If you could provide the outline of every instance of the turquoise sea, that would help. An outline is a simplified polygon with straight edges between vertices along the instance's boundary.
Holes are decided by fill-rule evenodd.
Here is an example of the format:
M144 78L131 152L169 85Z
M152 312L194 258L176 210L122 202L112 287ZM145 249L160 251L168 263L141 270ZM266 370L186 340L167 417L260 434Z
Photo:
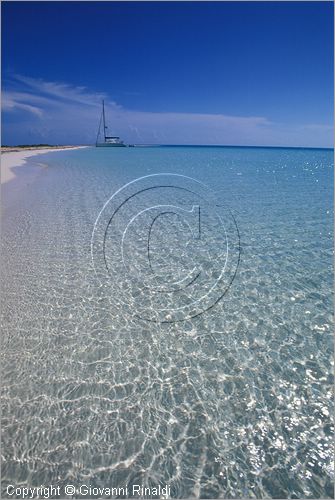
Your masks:
M66 485L75 486L74 498L86 498L82 485L92 488L91 498L130 497L133 485L169 487L171 498L333 498L333 151L311 149L213 147L138 147L134 148L93 148L56 152L31 157L27 166L17 168L18 177L4 186L2 224L2 497L8 497L8 484L22 487L59 486L63 499ZM128 487L128 494L96 493L94 488Z

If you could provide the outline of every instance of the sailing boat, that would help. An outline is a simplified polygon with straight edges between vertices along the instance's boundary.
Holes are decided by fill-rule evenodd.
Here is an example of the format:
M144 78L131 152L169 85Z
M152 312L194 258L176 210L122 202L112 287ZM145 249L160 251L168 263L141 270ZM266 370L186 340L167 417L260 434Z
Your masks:
M96 140L96 147L127 147L124 143L119 137L115 136L110 136L106 135L107 129L105 117L105 112L104 99L102 102L102 114L100 120L98 132ZM103 127L103 137L104 141L103 142L99 142L100 131L101 129L101 124Z

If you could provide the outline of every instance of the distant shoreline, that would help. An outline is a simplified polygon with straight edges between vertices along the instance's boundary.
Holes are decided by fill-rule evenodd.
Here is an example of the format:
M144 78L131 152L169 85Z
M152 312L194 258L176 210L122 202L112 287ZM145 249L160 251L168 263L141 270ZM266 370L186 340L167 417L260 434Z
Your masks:
M2 185L16 178L17 177L16 172L14 174L14 169L25 165L27 158L41 154L45 153L44 154L56 151L60 151L70 149L75 149L86 148L90 146L41 146L37 147L30 146L26 147L9 147L1 148L1 185Z
M82 146L74 145L21 145L17 146L2 146L1 149L1 153L17 152L26 151L38 151L53 150L74 149L86 147L90 147L87 145L80 145Z

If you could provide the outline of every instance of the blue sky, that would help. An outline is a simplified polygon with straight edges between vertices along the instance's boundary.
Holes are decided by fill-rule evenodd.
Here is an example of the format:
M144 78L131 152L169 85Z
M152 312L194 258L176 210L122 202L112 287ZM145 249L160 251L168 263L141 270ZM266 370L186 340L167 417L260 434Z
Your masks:
M332 147L333 136L333 2L45 2L28 2L2 2L3 144L43 142L54 143L94 143L98 124L101 98L106 99L110 131L130 142L144 143L264 145Z

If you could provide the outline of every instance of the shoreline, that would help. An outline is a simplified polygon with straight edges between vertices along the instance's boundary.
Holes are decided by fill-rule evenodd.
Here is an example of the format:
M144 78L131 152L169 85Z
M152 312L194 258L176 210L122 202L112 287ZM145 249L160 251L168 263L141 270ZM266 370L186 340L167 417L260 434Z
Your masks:
M24 148L15 147L11 148L1 148L1 185L5 184L14 179L17 178L17 173L13 171L17 167L25 166L27 163L27 159L33 156L49 153L55 151L60 151L70 149L77 149L86 148L90 146L58 146L56 147L48 147Z

